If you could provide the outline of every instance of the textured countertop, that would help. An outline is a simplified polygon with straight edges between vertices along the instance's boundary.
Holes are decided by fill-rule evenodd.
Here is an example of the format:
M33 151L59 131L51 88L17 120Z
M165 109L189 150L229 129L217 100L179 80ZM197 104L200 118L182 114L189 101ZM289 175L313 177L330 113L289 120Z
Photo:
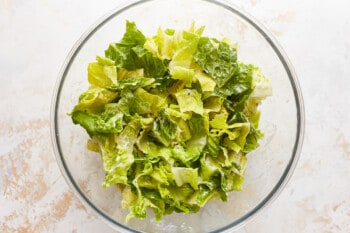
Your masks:
M84 207L67 186L56 163L50 139L50 105L55 82L64 60L70 49L84 31L99 18L120 3L114 0L97 0L81 1L60 0L42 1L0 0L0 232L82 232L86 233L103 232L114 232L108 226ZM272 31L290 58L298 75L305 102L306 118L305 140L301 156L293 177L276 201L239 232L246 233L279 233L309 232L326 233L335 232L350 233L350 227L350 85L350 17L349 12L350 2L346 0L321 1L315 0L278 1L272 0L239 0L234 2L259 20Z

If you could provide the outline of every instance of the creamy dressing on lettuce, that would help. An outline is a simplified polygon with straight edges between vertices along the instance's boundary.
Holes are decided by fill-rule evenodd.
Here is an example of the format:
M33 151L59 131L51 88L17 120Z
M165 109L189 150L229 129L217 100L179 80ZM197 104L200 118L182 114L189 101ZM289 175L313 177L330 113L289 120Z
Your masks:
M80 96L79 101L70 114L74 123L83 126L89 135L88 148L101 154L106 175L102 185L107 188L112 185L119 186L123 194L122 205L130 210L125 220L146 218L146 209L152 209L157 220L161 220L163 216L174 212L195 213L209 201L215 197L227 202L228 192L241 190L247 161L247 154L259 146L258 141L263 135L258 128L260 114L258 107L263 99L272 94L269 79L264 76L258 67L237 61L237 48L226 39L220 40L203 36L204 27L196 28L194 24L187 30L159 29L155 36L147 37L136 27L135 23L127 21L125 34L119 42L110 44L103 56L97 56L95 62L88 64L88 80L91 86Z

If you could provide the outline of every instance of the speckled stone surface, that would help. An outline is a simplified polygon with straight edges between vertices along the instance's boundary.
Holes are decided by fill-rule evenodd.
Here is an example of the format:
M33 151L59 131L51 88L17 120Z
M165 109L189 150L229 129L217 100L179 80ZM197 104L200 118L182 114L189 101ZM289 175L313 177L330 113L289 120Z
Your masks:
M0 0L0 179L0 232L8 233L17 232L82 232L86 233L103 232L109 233L114 231L82 205L65 183L56 163L50 138L50 105L55 82L64 60L72 46L84 31L99 18L121 2L113 0L99 1L95 0L83 1L53 0L49 1L35 0L28 1L14 0ZM350 113L349 105L350 95L350 13L350 2L345 0L326 1L308 0L310 1L236 0L236 4L259 20L270 29L285 50L292 62L298 75L305 102L306 124L304 145L298 165L291 180L276 201L251 222L238 232L245 233L260 233L282 232L286 233L305 232L329 233L334 232L349 233L350 229Z

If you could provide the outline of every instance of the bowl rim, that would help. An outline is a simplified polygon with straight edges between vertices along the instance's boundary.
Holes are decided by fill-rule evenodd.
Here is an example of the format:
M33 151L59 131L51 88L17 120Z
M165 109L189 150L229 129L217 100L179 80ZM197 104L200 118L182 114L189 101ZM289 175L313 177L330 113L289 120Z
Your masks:
M294 69L289 59L284 51L272 34L264 25L249 14L232 3L224 0L197 0L216 5L224 8L232 12L255 28L265 39L277 55L286 72L293 90L294 98L296 103L297 115L297 123L296 138L293 149L292 155L287 165L278 181L265 198L261 200L259 204L242 216L229 224L220 228L209 232L225 232L237 230L255 218L278 197L290 179L294 171L300 156L304 139L305 123L305 115L304 104L300 86ZM114 17L134 6L158 0L130 0L120 4L94 23L89 28L76 42L68 54L60 70L54 89L52 97L50 115L50 123L51 139L56 160L59 167L60 171L66 182L75 195L87 206L104 222L112 227L122 231L137 232L142 232L131 228L115 220L103 211L94 205L83 193L73 178L68 168L62 153L59 137L59 130L57 125L58 117L58 103L64 82L72 61L76 56L87 40L101 27Z

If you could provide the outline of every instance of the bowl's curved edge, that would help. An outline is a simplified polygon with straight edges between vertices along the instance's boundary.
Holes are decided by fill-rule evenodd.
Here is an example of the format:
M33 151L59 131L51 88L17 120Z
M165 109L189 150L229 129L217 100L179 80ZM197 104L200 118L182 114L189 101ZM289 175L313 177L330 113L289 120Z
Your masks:
M215 4L233 12L248 22L265 37L266 41L269 43L276 53L286 70L292 86L297 105L297 131L296 140L294 146L293 155L281 177L270 193L253 209L245 215L228 225L211 232L225 232L237 230L255 218L264 208L268 206L279 196L283 189L290 179L296 166L301 153L304 136L305 126L305 113L303 99L300 86L294 69L288 57L274 37L264 26L250 15L230 2L222 0L200 0ZM101 220L107 224L117 228L122 231L139 232L117 222L99 209L85 197L80 189L71 176L63 157L58 138L59 133L56 122L58 117L57 106L57 100L60 95L66 74L70 66L70 62L76 55L86 40L90 38L97 29L109 21L109 19L122 12L136 5L144 3L153 0L134 0L122 3L98 20L79 38L70 51L62 66L55 85L50 109L50 123L51 139L56 160L63 177L74 193L83 203L93 210L93 213L98 216Z

